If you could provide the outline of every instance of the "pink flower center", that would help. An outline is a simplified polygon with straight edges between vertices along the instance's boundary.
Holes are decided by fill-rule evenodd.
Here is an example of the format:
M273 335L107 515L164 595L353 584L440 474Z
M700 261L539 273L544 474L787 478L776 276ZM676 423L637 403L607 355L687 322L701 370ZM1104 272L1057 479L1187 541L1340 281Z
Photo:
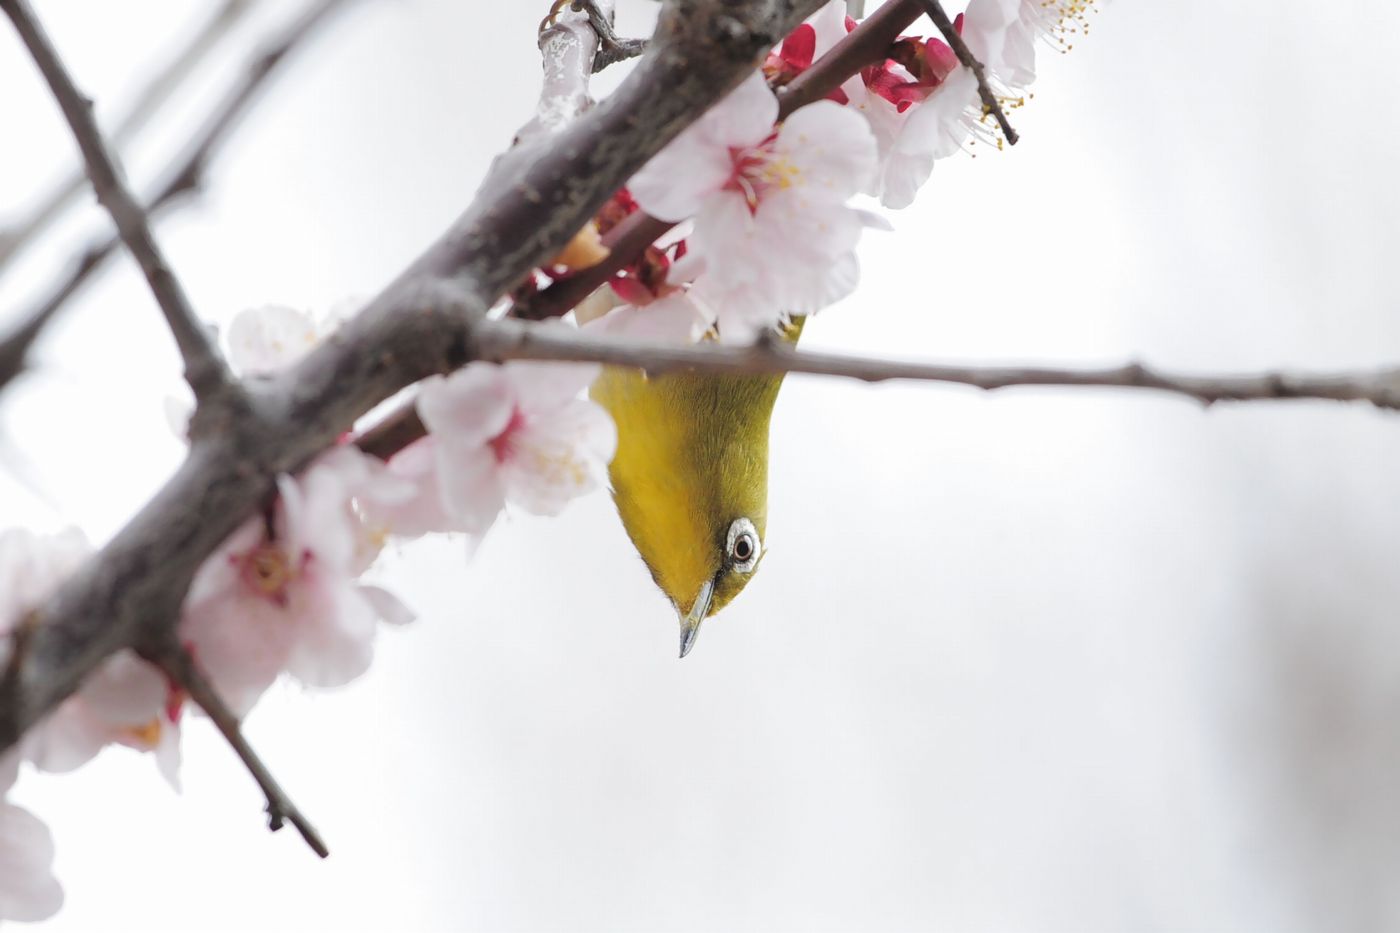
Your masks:
M516 435L524 426L526 422L525 416L517 405L513 410L508 424L500 434L488 441L498 463L504 463L513 456L516 448Z
M280 546L266 542L241 557L240 564L240 574L245 584L256 594L283 606L287 603L287 589L299 574L301 567L294 563ZM302 554L302 563L310 559L310 552Z
M775 131L755 147L730 147L730 155L733 162L733 172L723 190L734 191L742 195L751 213L755 213L763 198L772 191L792 187L800 182L801 170L786 154L777 152L775 144L779 134Z

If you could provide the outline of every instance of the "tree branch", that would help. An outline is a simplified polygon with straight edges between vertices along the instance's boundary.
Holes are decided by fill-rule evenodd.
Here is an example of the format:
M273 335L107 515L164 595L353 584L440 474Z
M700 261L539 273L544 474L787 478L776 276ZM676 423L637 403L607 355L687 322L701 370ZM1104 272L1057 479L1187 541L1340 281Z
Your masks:
M118 152L136 135L214 49L254 7L258 0L224 0L213 14L161 69L142 85L127 111L116 123L108 137ZM53 189L25 219L0 232L0 273L16 255L56 219L70 203L88 184L86 173L79 168Z
M258 50L245 67L241 79L213 107L159 181L145 204L148 215L157 216L176 205L187 195L199 191L208 166L284 62L331 18L331 14L348 5L349 0L316 0L277 37ZM23 371L29 351L47 324L120 247L119 235L106 235L92 241L47 292L46 297L19 318L24 322L0 340L0 391Z
M589 91L594 59L600 48L601 40L587 12L566 9L560 11L549 25L540 32L538 40L542 63L542 81L540 98L535 118L520 131L517 138L522 140L542 134L554 133L564 128L593 104ZM612 0L594 0L598 16L611 18L614 6Z
M1040 367L968 366L889 360L799 350L784 342L762 339L750 346L697 345L693 346L625 341L554 329L508 319L483 323L476 333L479 358L500 361L512 359L595 362L632 367L655 373L684 369L719 374L803 373L845 377L871 382L899 379L961 384L989 391L1016 386L1065 386L1146 389L1184 396L1207 405L1217 402L1298 399L1367 402L1382 410L1400 410L1400 366L1357 373L1319 374L1278 372L1222 376L1200 376L1163 372L1138 363L1106 368L1084 369Z
M955 54L962 65L971 70L976 78L979 96L983 105L984 115L989 114L994 117L1009 145L1014 145L1019 141L1019 136L1007 119L999 101L988 84L983 66L972 53L943 9L939 0L920 0L922 6Z
M205 712L241 760L264 794L270 830L278 831L286 821L294 826L311 849L321 858L329 856L329 850L317 831L286 794L242 733L240 722L204 676L186 650L175 644L147 658L162 669L173 682L185 690L193 701Z
M43 607L9 684L0 685L0 751L67 696L101 660L124 646L157 643L175 630L185 592L198 566L271 494L277 473L297 471L341 436L366 411L411 383L459 367L476 357L475 332L486 310L530 271L556 253L643 163L750 73L764 53L816 9L822 0L669 0L648 51L617 91L555 136L548 150L484 188L458 221L371 303L291 370L248 386L248 408L230 413L222 430L197 436L185 461L157 495Z
M184 361L186 378L201 403L236 385L210 330L199 320L151 232L148 215L127 188L92 114L92 101L79 92L26 0L0 0L0 8L8 15L53 92L71 128L82 154L99 201L108 210L125 245L137 260L177 342Z

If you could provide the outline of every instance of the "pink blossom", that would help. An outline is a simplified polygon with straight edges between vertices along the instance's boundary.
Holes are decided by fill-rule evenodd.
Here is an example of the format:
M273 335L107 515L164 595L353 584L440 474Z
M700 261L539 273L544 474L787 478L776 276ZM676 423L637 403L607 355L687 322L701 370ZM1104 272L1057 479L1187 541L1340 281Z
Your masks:
M259 375L272 373L296 362L320 342L329 328L305 311L278 305L268 305L240 311L230 323L225 336L230 364L243 375Z
M121 744L155 756L158 769L174 789L179 790L180 738L179 724L184 695L168 681L163 673L128 649L105 660L75 693L26 735L22 745L25 756L43 771L67 772L83 765L109 744Z
M353 448L338 448L323 456L298 478L279 477L279 498L269 521L259 516L244 525L200 568L186 601L180 634L227 703L244 714L284 670L310 687L338 687L362 675L370 663L378 620L400 624L412 615L396 598L379 588L360 585L355 578L366 568L367 529L355 506L356 498L375 499L380 483L393 483L379 464Z
M876 143L864 121L835 102L822 101L801 109L774 130L779 105L757 72L651 160L629 185L639 205L662 220L678 221L694 216L694 231L687 239L688 255L674 267L678 279L694 278L716 320L722 340L747 339L758 330L775 324L784 313L812 313L850 293L857 279L854 248L864 225L862 215L845 203L866 185L876 166Z
M152 723L158 727L170 690L163 674L130 651L122 651L101 663L74 695L27 732L20 745L23 755L44 771L69 771L86 763L108 744L120 743L148 749L137 741L139 736L153 736ZM29 612L40 607L52 593L92 552L81 532L71 530L45 537L17 528L0 534L0 636L6 636ZM168 753L161 768L175 784L178 777L169 769L170 757ZM171 726L166 744L173 738L178 762L178 732ZM0 660L10 650L7 636L0 648Z
M601 370L595 365L513 362L499 365L477 361L449 376L425 380L417 408L430 434L438 488L444 510L459 529L478 535L487 532L507 501L536 514L555 515L572 499L600 486L616 446L616 429L603 408L579 396Z
M64 896L62 889L53 874L54 844L49 828L31 813L0 798L0 921L36 922L51 917L61 908Z

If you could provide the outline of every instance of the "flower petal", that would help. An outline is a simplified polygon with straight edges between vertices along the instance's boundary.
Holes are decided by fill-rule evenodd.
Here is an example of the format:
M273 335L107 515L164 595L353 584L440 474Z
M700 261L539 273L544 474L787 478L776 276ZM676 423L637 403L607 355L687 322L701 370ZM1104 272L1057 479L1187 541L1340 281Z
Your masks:
M489 447L457 445L439 438L435 450L438 480L443 506L447 514L458 526L471 533L484 534L494 522L505 502L505 486L500 467L493 451Z
M605 410L591 401L577 400L567 407L529 424L518 433L515 455L507 462L505 473L509 499L529 511L541 515L556 515L572 499L598 488L606 475L606 466L615 452L617 437L615 425Z
M504 364L505 373L512 386L519 410L526 415L555 410L568 404L592 383L601 371L601 366L596 364L529 362L514 361Z
M35 922L51 917L62 907L64 897L63 892L52 872L54 846L51 833L45 824L26 810L0 801L0 920Z
M408 624L415 620L416 614L394 594L383 588L374 585L360 584L357 588L360 594L369 603L378 619L386 624L400 626Z
M824 198L843 202L867 185L877 166L877 145L869 124L858 114L832 101L820 101L797 111L785 121L774 145L775 152L785 154L800 171L798 186L811 198Z
M270 305L241 311L231 322L226 333L229 361L235 370L244 374L269 374L292 364L314 347L320 337L316 323L309 313L288 307Z
M628 184L628 189L642 208L659 219L676 222L696 214L707 196L722 189L736 171L732 150L756 147L770 134L778 112L777 101L760 73L756 72L653 157Z
M308 686L325 688L342 686L361 676L368 668L372 660L376 618L369 602L353 586L340 586L306 593L307 602L296 607L298 616L297 635L288 659L287 671Z
M509 423L515 403L511 385L502 368L492 363L475 362L447 377L433 377L425 381L417 402L417 409L427 428L433 434L450 435L454 442L466 445L480 444L500 434Z

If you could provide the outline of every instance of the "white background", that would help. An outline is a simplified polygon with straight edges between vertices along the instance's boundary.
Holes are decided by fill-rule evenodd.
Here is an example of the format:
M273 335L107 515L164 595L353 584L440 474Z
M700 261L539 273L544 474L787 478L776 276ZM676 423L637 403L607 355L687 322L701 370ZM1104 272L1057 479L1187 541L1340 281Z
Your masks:
M1104 390L1014 390L990 396L955 387L791 379L775 413L768 555L756 580L679 663L674 620L600 493L554 521L518 517L499 526L469 565L457 541L429 541L389 556L382 576L420 612L412 629L384 634L372 673L349 689L319 696L281 688L250 719L253 740L326 835L334 855L320 864L290 831L267 835L256 790L204 721L187 728L183 798L161 784L150 761L118 749L71 777L25 777L16 796L53 826L68 904L49 930L567 930L1370 931L1400 927L1400 578L1400 422L1362 407L1308 402L1201 408L1179 399ZM1025 139L1015 150L941 162L918 203L864 243L862 290L808 328L811 347L954 360L1108 363L1133 357L1188 370L1361 367L1400 361L1395 275L1400 139L1393 89L1400 9L1370 0L1315 4L1122 1L1108 6L1068 57L1045 52L1035 100L1013 116ZM389 0L359 4L298 61L215 167L208 196L159 228L195 304L214 321L268 301L321 310L381 288L451 221L532 107L538 79L533 30L546 4ZM125 259L74 305L41 348L41 368L0 406L5 472L0 484L4 523L81 526L100 543L134 512L178 462L161 401L179 390L176 357L139 278ZM36 6L103 116L204 13L189 0L43 0ZM0 218L15 215L73 163L72 142L11 32L0 29ZM0 322L10 320L102 219L86 207L0 283ZM136 180L149 179L199 110L238 69L229 53L127 160ZM624 1L623 31L644 32L654 9ZM265 3L260 27L293 12Z

